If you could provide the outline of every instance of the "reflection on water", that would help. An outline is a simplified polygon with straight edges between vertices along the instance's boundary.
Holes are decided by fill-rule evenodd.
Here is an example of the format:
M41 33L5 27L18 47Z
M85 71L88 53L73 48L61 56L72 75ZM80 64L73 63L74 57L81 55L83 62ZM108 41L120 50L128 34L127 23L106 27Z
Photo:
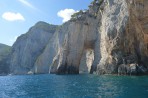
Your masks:
M1 76L0 79L0 98L29 98L27 97L36 98L134 98L147 98L148 94L148 77L146 76L137 77L121 76L107 76L87 75L33 75L27 75L25 76Z

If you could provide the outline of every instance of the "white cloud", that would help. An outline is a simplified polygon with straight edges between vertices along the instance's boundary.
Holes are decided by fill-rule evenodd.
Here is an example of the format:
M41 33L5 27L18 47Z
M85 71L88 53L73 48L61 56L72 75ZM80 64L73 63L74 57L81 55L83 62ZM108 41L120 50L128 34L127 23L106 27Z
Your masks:
M27 6L33 9L36 9L36 7L34 6L26 0L18 0L18 1Z
M13 37L15 38L9 40L11 45L17 40L18 36Z
M71 15L72 15L77 12L78 11L76 11L73 9L63 9L65 10L61 10L56 14L60 17L63 18L63 22L65 22L71 19Z
M18 20L25 21L24 17L19 13L8 12L4 12L6 13L3 13L2 18L8 21L17 21Z

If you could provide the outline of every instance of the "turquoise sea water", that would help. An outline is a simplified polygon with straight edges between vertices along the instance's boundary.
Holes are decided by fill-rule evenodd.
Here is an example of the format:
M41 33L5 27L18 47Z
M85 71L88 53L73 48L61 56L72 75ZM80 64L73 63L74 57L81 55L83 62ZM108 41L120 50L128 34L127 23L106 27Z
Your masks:
M0 98L148 98L148 76L138 76L140 77L132 76L107 76L87 75L51 75L47 74L45 75L34 75L14 76L0 76Z

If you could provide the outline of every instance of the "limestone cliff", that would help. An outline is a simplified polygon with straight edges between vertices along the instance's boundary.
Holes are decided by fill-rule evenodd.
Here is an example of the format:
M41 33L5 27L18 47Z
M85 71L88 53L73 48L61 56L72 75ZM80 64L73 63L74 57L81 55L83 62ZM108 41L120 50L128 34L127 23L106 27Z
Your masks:
M49 69L45 72L57 73L55 72L62 73L79 73L79 67L83 53L85 57L85 54L88 52L92 51L93 52L97 52L93 50L96 48L95 42L97 41L98 37L98 29L97 31L98 23L98 19L96 22L96 17L92 15L88 12L82 12L80 17L75 17L78 19L74 19L62 25L59 30L56 31L52 39L49 43L47 47L43 53L38 59L35 65L36 65L36 73L41 72L45 73L44 68L46 65L46 69ZM98 56L98 53L95 53L96 56ZM93 56L92 57L93 59Z
M128 8L127 4L125 0L96 0L92 2L93 3L89 6L89 10L85 11L86 12L81 11L75 15L73 15L72 19L68 22L64 24L63 25L55 34L56 39L55 39L51 42L40 57L35 64L37 69L39 69L35 71L38 73L38 70L42 70L43 73L45 71L38 67L45 66L49 67L48 71L51 73L66 74L76 74L85 72L90 73L96 72L98 69L98 73L112 73L116 72L117 68L117 61L113 61L113 59L119 59L122 54L120 53L121 51L119 47L123 44L118 42L123 42L123 40L119 37L123 35L126 24L128 20ZM49 62L45 64L44 60ZM112 51L116 51L113 54ZM54 50L54 55L53 53ZM117 53L117 58L116 56Z
M14 74L25 74L31 70L34 66L34 64L38 56L42 53L46 46L48 42L54 33L57 27L58 26L52 25L50 25L44 22L38 22L36 25L31 28L30 29L27 33L20 36L14 44L12 48L11 59L10 68L11 66L11 72Z
M55 30L54 29L55 33L50 34L48 30L46 33L27 33L28 36L23 36L19 38L16 42L13 47L12 64L14 73L25 73L30 70L34 73L46 73L69 74L87 73L110 74L147 74L148 70L148 37L147 39L148 29L147 25L148 23L147 15L148 7L147 8L148 0L94 0L89 7L89 9L85 11L80 11L72 16L71 20L65 23ZM34 38L32 34L35 34L35 41L30 41L30 39ZM31 32L35 32L36 30L31 29ZM34 48L30 47L36 47Z

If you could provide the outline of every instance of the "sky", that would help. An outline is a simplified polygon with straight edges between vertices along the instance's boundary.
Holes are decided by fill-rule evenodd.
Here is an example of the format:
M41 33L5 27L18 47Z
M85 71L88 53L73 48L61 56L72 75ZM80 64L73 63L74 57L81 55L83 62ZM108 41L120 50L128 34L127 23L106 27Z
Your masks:
M36 23L39 21L43 21L48 23L51 24L60 25L70 19L72 14L80 10L83 10L88 9L88 5L94 0L0 0L0 43L1 43L12 46L15 41L16 41L17 37L21 35L22 34L26 33L29 29L31 27Z

